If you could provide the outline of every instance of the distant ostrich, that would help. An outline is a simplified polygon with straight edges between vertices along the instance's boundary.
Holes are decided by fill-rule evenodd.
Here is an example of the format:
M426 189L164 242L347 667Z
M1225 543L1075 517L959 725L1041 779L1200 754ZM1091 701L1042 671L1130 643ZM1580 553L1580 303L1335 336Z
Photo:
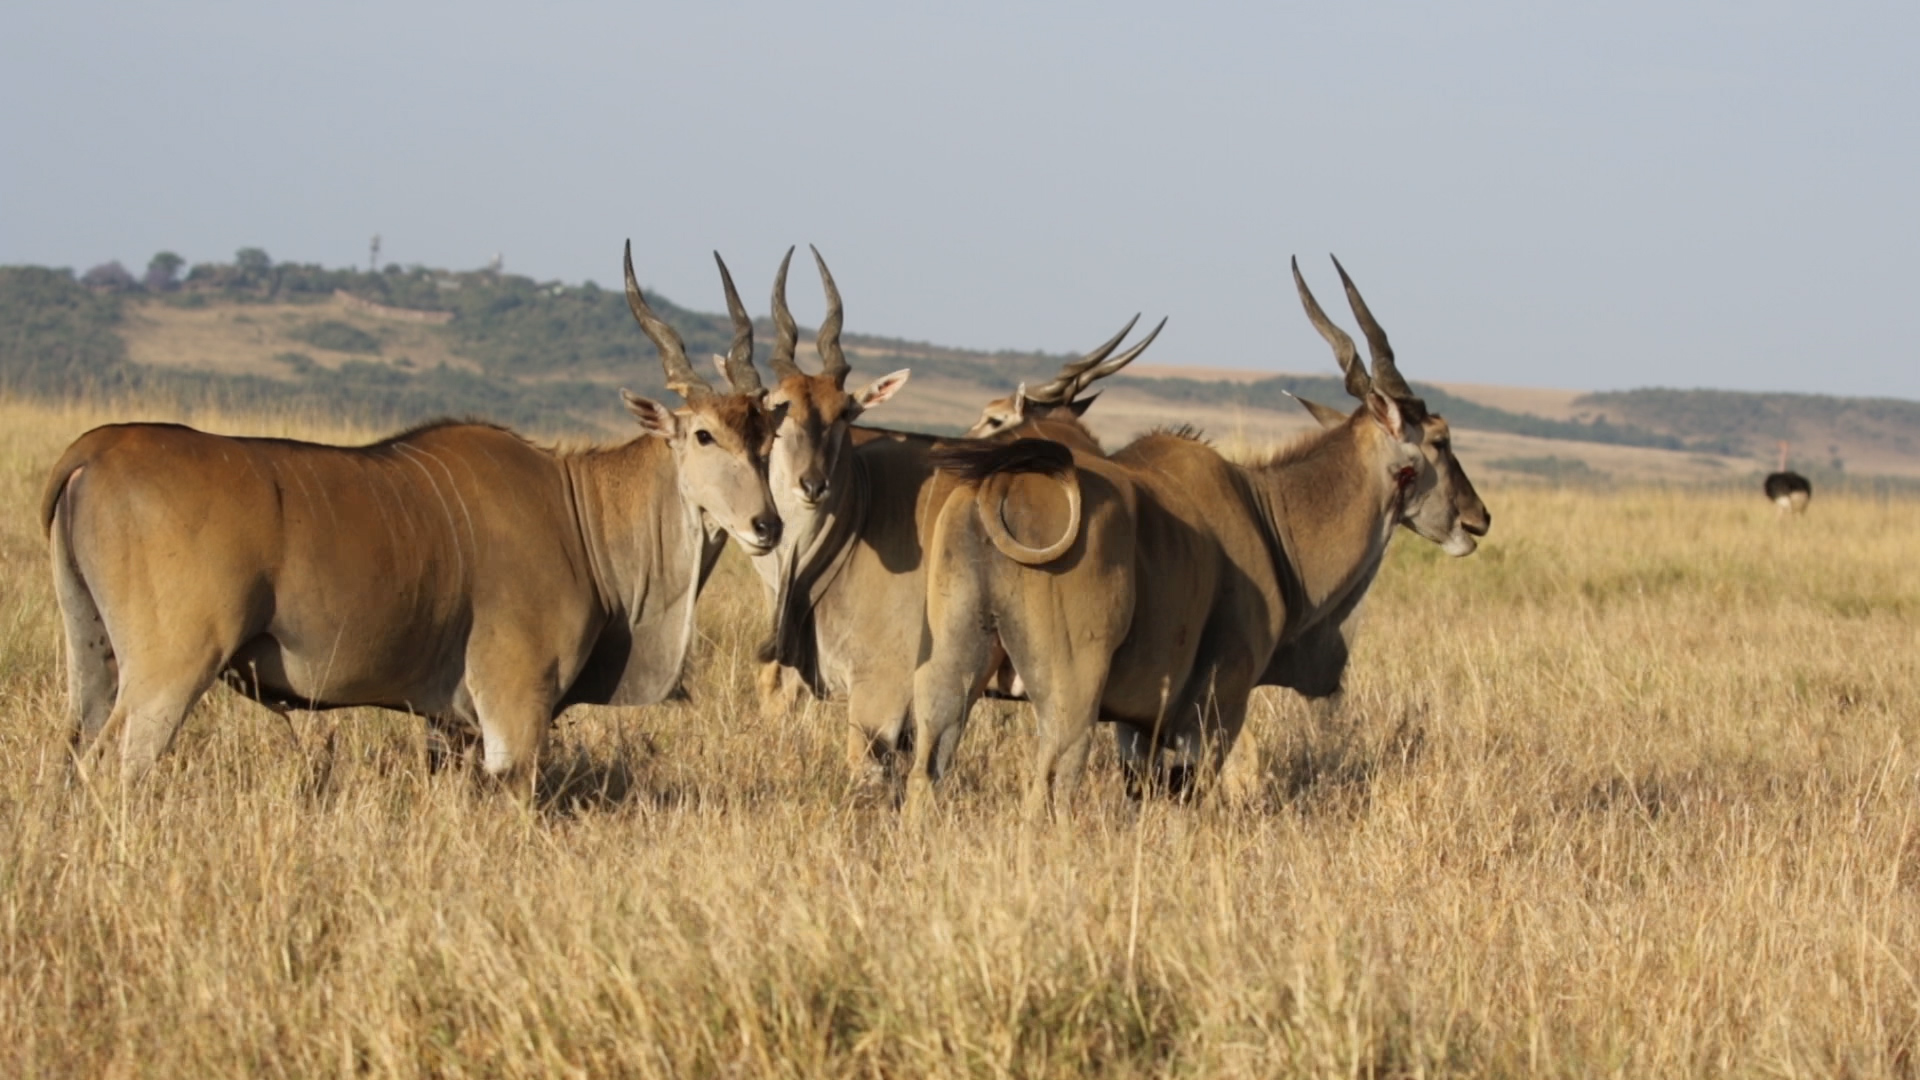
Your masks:
M1811 496L1811 485L1807 478L1798 473L1787 469L1788 443L1783 441L1779 443L1779 470L1770 474L1764 480L1764 491L1768 499L1775 503L1782 515L1789 513L1804 513Z

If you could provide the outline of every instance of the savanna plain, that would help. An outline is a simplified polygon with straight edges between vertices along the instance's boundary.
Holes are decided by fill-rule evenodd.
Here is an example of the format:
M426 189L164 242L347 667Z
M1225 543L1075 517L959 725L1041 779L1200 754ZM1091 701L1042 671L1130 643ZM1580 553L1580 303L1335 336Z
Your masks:
M1023 705L982 705L932 814L916 823L848 787L834 706L763 721L749 667L764 621L758 583L731 552L703 598L687 703L563 715L538 805L454 773L429 774L420 722L371 709L280 717L219 689L200 705L155 776L128 792L71 780L57 617L35 505L47 467L84 428L142 410L0 404L0 1074L25 1077L398 1076L1899 1076L1913 1073L1920 1013L1920 581L1912 555L1920 502L1819 491L1805 519L1781 521L1755 490L1482 486L1495 520L1481 551L1457 561L1403 532L1364 609L1344 706L1330 712L1263 690L1221 796L1198 805L1125 799L1106 739L1074 813L1025 833L1017 810L1031 723ZM381 435L309 416L191 416L209 429L354 442Z

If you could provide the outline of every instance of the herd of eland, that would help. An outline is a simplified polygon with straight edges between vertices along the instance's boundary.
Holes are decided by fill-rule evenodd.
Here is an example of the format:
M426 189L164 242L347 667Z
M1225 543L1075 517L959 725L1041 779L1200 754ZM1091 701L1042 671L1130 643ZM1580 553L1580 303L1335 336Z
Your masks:
M121 782L139 780L169 746L193 706L217 680L276 710L378 705L424 717L434 745L530 791L555 717L571 704L651 705L678 691L693 635L695 602L730 536L750 560L769 600L760 677L763 716L781 714L800 692L847 703L848 764L861 784L905 777L909 802L922 804L951 761L972 705L982 694L1029 699L1039 721L1024 810L1041 817L1072 797L1098 720L1115 726L1130 788L1204 789L1234 744L1254 686L1287 686L1312 699L1338 694L1348 660L1351 620L1402 525L1456 557L1472 552L1491 519L1451 449L1448 429L1400 377L1387 337L1339 262L1334 263L1373 360L1371 372L1293 269L1307 318L1332 347L1357 406L1349 413L1303 400L1322 428L1260 462L1236 463L1184 430L1151 432L1109 453L1082 422L1091 386L1141 355L1166 322L1122 352L1137 319L1044 384L990 403L965 437L943 438L857 424L907 383L904 369L850 391L840 294L823 258L812 252L827 303L815 346L820 372L803 371L786 290L791 248L773 281L771 387L755 368L752 320L716 253L733 335L718 389L695 371L679 334L648 306L627 247L624 270L629 309L659 355L680 408L621 391L641 433L615 446L553 451L486 423L432 422L360 448L220 435L158 422L101 426L76 439L51 471L40 507L64 629L74 761L88 775L117 747Z

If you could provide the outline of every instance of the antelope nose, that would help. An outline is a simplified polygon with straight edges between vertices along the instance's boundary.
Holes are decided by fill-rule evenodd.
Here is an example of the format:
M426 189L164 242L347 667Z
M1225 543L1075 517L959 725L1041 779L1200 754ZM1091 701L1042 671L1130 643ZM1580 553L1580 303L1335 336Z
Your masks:
M1490 529L1491 512L1483 509L1477 518L1471 518L1463 519L1461 523L1465 530L1476 537L1486 535Z
M803 497L810 503L817 503L823 498L827 490L828 482L824 476L806 476L801 479L799 484Z
M776 514L763 514L752 519L751 523L756 541L766 548L771 548L778 544L782 531L782 521Z

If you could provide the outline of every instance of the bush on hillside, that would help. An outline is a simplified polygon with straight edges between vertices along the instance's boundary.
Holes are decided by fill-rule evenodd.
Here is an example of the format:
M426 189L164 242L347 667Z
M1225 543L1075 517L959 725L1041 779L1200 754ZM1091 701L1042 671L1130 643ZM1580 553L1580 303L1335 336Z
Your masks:
M289 332L290 336L313 347L354 354L378 354L381 348L380 340L372 334L350 324L336 320L323 320L304 325Z
M0 384L13 391L67 397L88 388L123 385L131 375L125 345L115 329L121 317L120 300L115 294L88 290L65 271L36 267L0 267Z
M113 292L125 292L139 289L139 283L129 271L117 260L93 266L81 278L79 282L89 288Z

